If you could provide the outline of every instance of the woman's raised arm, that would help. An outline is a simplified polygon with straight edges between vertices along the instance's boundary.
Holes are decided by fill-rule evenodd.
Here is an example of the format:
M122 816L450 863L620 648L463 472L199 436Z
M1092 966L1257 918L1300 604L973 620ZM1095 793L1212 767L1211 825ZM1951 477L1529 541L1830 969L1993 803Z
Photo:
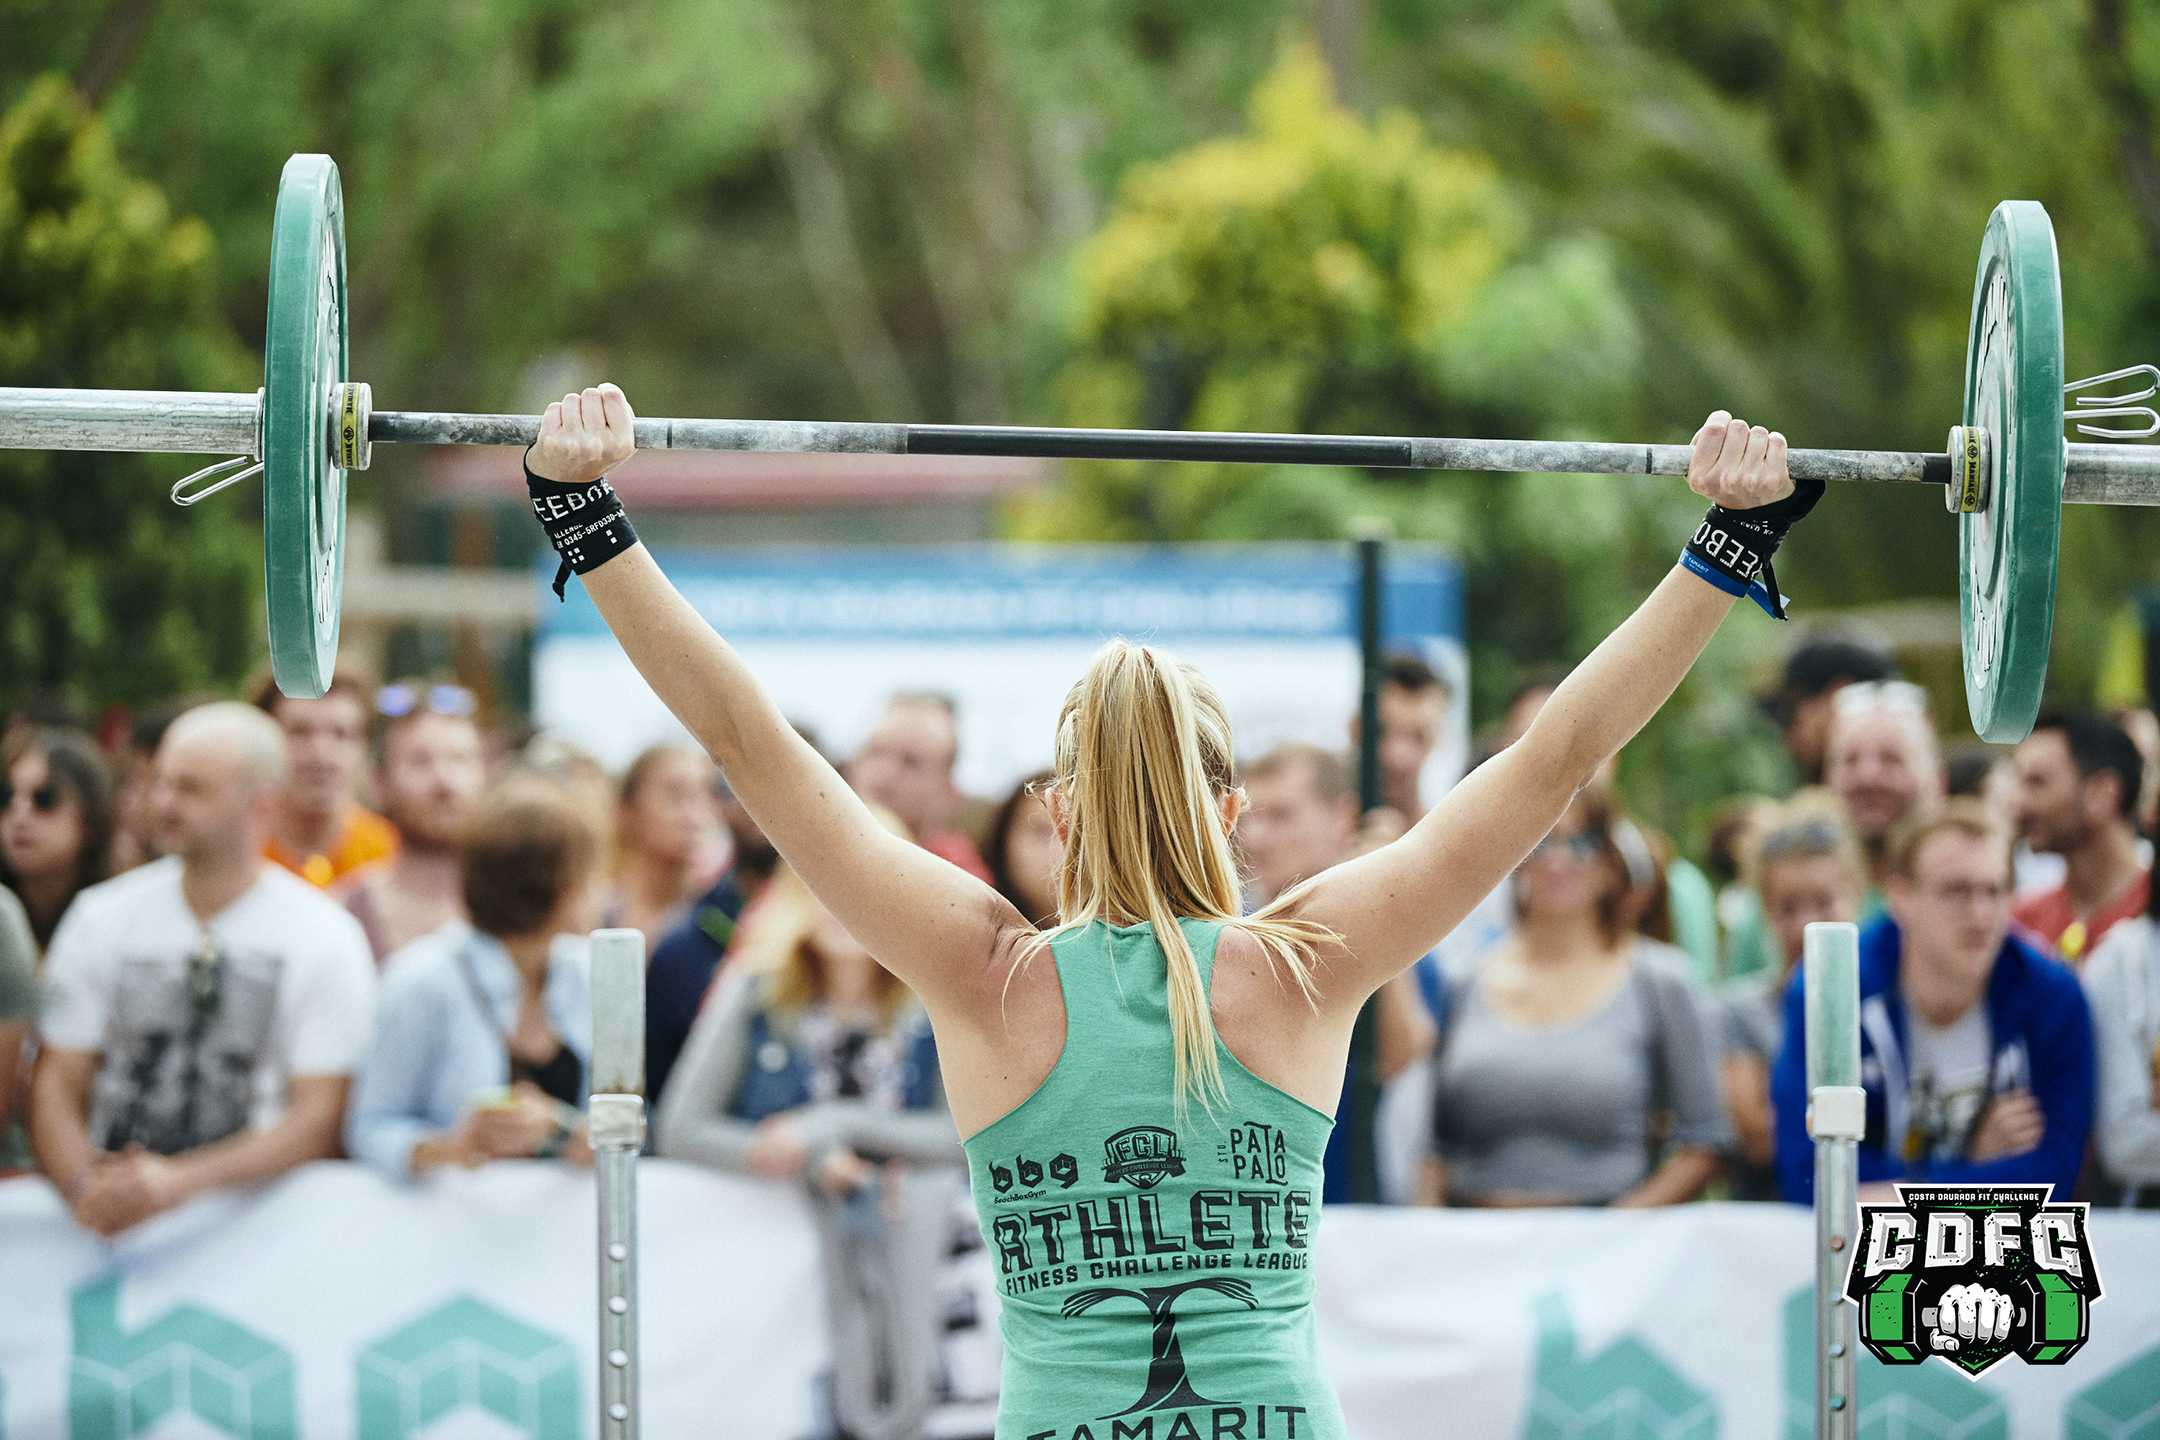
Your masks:
M1326 924L1342 937L1342 953L1330 956L1327 1006L1352 1008L1445 937L1559 820L1583 785L1664 705L1712 637L1739 593L1758 593L1773 614L1783 610L1766 562L1784 533L1820 497L1821 481L1796 489L1787 472L1785 438L1716 411L1695 436L1688 483L1716 505L1676 566L1636 611L1599 645L1555 691L1524 736L1469 775L1413 828L1387 845L1321 873L1293 903L1294 913Z
M679 594L644 547L632 540L620 551L606 530L621 508L603 477L633 454L633 413L620 388L605 384L550 405L528 460L536 511L572 568L590 557L581 579L606 622L646 682L722 768L731 787L782 855L857 940L936 1008L995 993L981 984L1008 937L1030 927L997 892L959 868L886 830L827 761L798 735L742 659ZM592 519L580 522L557 502L562 495L541 482L570 487ZM577 525L576 539L565 538L565 525Z

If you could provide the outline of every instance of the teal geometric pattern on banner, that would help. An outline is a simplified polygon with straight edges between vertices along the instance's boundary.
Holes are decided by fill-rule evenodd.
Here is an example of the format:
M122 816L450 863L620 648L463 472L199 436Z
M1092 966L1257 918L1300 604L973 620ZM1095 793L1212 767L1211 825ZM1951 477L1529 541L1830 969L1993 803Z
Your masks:
M1861 1440L2007 1440L2010 1430L2004 1400L1944 1364L1890 1366L1880 1362L1862 1348L1856 1356L1855 1383L1859 1398L1857 1433ZM1785 1419L1785 1440L1811 1440L1815 1433L1814 1291L1804 1288L1794 1292L1783 1306Z
M2063 1440L2160 1440L2160 1346L2155 1346L2137 1355L2102 1376L2073 1396L2065 1412Z
M563 1337L532 1327L467 1294L444 1303L370 1345L357 1360L358 1440L404 1440L456 1410L477 1406L533 1440L577 1440L583 1429L577 1349Z
M117 1274L86 1284L71 1295L72 1352L68 1379L71 1440L128 1440L147 1433L170 1413L190 1414L213 1429L236 1440L293 1436L297 1430L296 1376L292 1359L283 1347L240 1324L194 1304L178 1305L136 1332L123 1331L118 1318L120 1279Z
M1694 1386L1646 1345L1632 1336L1617 1340L1593 1356L1579 1356L1573 1324L1564 1297L1557 1290L1538 1297L1533 1305L1538 1330L1535 1370L1522 1440L1714 1440L1720 1430L1715 1398Z

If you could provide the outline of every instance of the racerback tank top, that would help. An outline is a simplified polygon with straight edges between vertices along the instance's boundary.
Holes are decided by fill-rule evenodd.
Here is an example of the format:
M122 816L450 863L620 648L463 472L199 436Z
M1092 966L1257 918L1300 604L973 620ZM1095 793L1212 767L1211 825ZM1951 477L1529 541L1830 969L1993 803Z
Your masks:
M995 1440L1346 1440L1345 1422L1319 1363L1311 1264L1320 1212L1322 1155L1333 1121L1252 1073L1217 1040L1228 1103L1209 1112L1195 1097L1177 1122L1164 954L1150 926L1095 923L1057 939L1036 965L1054 960L1066 1008L1065 1048L1049 1074L1027 1100L965 1142L974 1200L1000 1292L1004 1358ZM1220 922L1180 921L1209 993Z

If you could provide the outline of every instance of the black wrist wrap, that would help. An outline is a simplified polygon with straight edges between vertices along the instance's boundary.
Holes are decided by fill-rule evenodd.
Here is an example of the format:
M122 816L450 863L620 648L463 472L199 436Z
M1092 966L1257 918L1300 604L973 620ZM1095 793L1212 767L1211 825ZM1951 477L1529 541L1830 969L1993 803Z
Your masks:
M559 600L564 599L569 575L587 573L630 548L638 540L619 497L605 477L583 486L569 486L537 477L527 465L525 472L533 511L562 561L552 587Z
M1771 559L1792 527L1811 510L1827 488L1821 480L1796 480L1793 494L1769 505L1740 510L1713 504L1679 556L1683 566L1726 593L1752 598L1766 613L1779 620L1788 618Z

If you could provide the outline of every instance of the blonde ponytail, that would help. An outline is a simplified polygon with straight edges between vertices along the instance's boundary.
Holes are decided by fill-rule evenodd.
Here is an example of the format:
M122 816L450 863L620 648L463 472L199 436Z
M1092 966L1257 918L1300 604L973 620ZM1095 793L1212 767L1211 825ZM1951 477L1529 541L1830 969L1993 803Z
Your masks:
M1181 1122L1192 1095L1209 1111L1227 1101L1208 996L1193 951L1177 922L1181 917L1218 922L1251 935L1312 1005L1317 1003L1317 949L1340 938L1322 924L1283 915L1283 899L1250 917L1241 914L1241 886L1232 845L1219 816L1221 797L1236 788L1230 728L1220 698L1198 671L1160 650L1119 639L1106 644L1064 700L1057 724L1053 786L1062 794L1068 834L1058 876L1059 925L1033 938L1020 956L1023 965L1066 932L1115 916L1148 923L1166 957L1176 1108Z

